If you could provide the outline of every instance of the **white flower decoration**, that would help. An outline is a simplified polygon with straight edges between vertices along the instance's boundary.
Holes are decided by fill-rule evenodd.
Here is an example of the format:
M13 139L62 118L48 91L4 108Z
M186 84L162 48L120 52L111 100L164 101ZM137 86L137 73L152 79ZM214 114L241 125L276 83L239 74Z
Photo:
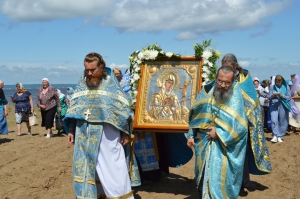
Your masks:
M147 50L145 51L144 52L144 56L142 57L146 60L149 60L150 56L150 52L151 51Z
M170 58L171 56L172 58L173 53L171 52L167 52L165 55Z
M208 75L206 73L202 73L202 77L206 79L207 77L208 79Z
M210 70L209 69L208 67L204 65L202 69L204 70L202 71L206 73Z
M139 52L138 57L139 60L142 60L144 56L144 52Z
M133 76L134 81L135 80L138 80L140 77L136 72Z
M157 57L158 53L158 51L154 50L150 50L149 53L150 51L149 59L153 60Z
M135 72L139 72L140 71L140 67L136 67L135 70Z
M212 52L208 50L204 50L206 51L203 51L202 57L205 61L206 58L207 60L212 56Z
M162 57L166 57L170 58L175 55L174 53L170 52L165 53L160 47L159 45L155 44L151 46L148 46L148 48L143 48L144 51L140 51L138 50L129 57L130 59L130 73L131 71L130 78L130 85L132 93L131 107L134 109L136 101L136 97L138 93L138 81L140 78L140 69L142 63L143 65L143 60L156 60L158 56ZM202 76L204 80L202 84L203 85L207 85L210 81L209 77L212 72L215 63L213 61L213 63L209 61L210 58L217 53L217 57L221 57L221 53L212 49L207 49L207 45L202 45L206 47L200 47L201 51L201 54L196 57L201 57L203 61Z
M209 63L209 60L207 59L203 59L203 65L205 65Z

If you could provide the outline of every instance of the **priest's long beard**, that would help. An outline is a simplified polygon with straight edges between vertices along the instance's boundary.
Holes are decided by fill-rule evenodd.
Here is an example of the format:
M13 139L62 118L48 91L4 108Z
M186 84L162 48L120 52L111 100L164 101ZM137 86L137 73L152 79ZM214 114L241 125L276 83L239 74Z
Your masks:
M99 71L97 72L91 76L87 77L86 78L86 82L88 86L95 87L99 86L99 84L102 78L103 74L103 72L101 71Z
M228 90L222 91L216 86L215 85L213 93L215 100L223 103L228 102L232 96L233 92L233 88L232 85L229 89L228 87Z

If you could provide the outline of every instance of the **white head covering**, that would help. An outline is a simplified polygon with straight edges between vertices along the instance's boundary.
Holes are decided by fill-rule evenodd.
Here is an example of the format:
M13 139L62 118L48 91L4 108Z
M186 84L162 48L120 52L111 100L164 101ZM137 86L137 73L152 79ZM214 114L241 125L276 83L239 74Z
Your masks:
M65 95L62 93L61 92L59 89L56 89L58 94L59 98L63 98Z
M16 86L19 85L20 89L22 93L27 91L24 87L22 83L17 83Z
M18 86L19 84L20 89L23 90L23 86L22 83L17 83Z
M253 77L253 82L256 81L260 82L258 78L256 76L254 79Z
M271 86L275 85L275 80L276 76L272 76Z
M48 82L49 86L51 85L51 84L48 78L43 78L42 81L44 81L44 80Z

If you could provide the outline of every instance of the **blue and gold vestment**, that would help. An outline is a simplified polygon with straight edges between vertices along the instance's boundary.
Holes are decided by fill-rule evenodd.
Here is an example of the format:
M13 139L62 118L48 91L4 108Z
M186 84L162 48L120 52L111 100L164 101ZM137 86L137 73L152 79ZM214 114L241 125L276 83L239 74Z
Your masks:
M246 113L248 120L250 144L251 144L251 151L248 151L249 167L249 173L259 175L270 173L272 170L269 154L264 134L263 124L262 117L262 112L259 99L257 96L257 93L254 87L250 73L247 70L243 69L243 72L239 74L238 79L242 92Z
M86 83L84 75L83 75L77 86L70 102L70 106L64 119L67 132L68 132L69 122L76 119L75 141L74 144L73 167L73 184L77 198L97 198L96 183L96 171L95 173L97 157L99 150L99 145L103 131L103 123L107 123L112 125L124 133L129 134L130 130L128 122L128 118L130 117L130 109L129 104L121 87L114 75L106 80L102 80L99 87L88 87Z
M228 102L222 103L216 101L212 95L213 88L215 81L209 84L204 86L197 98L190 111L189 120L189 131L188 136L193 136L195 141L195 151L196 155L195 170L196 182L198 188L202 175L204 175L203 194L204 198L214 198L218 199L225 198L233 199L238 197L242 181L244 160L246 151L248 125L246 113L244 108L243 99L239 83L235 82L233 86L234 88L232 96ZM214 124L218 138L214 140L208 138L209 127L213 124Z

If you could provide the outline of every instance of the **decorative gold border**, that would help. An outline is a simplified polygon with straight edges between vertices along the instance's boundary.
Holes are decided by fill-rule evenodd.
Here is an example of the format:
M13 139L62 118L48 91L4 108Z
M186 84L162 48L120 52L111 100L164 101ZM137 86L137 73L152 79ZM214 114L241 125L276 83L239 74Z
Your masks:
M137 98L137 110L135 111L135 115L134 130L140 130L142 129L159 132L160 131L164 132L168 129L182 132L188 130L188 124L186 120L174 121L163 121L157 120L149 116L147 109L147 104L148 94L150 87L155 85L150 85L152 77L156 75L159 71L163 70L182 69L190 76L191 80L191 93L188 95L191 96L190 102L191 106L194 102L200 90L199 81L203 82L202 81L201 75L202 61L194 57L183 57L178 60L166 60L146 61L144 66L142 66L142 71L141 78L139 82L139 90ZM155 86L158 86L157 83Z

